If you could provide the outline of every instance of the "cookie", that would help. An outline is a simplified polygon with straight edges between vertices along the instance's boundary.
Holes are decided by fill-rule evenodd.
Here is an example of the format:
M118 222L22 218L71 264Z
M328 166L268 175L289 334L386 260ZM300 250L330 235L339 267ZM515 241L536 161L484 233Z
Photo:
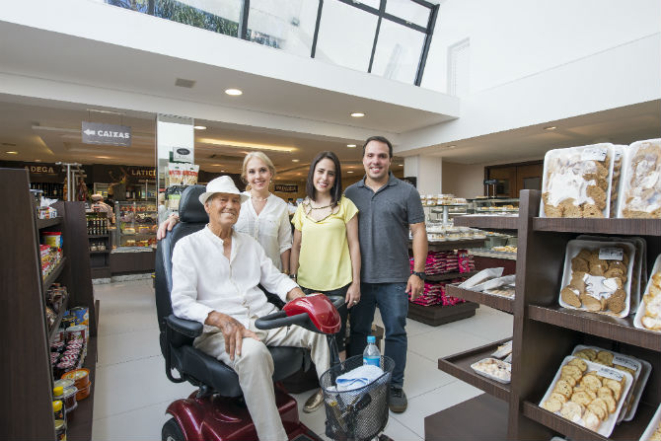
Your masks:
M607 387L613 391L613 397L617 400L619 401L622 391L622 384L615 380L610 379L606 379L603 383Z
M606 403L608 411L611 414L615 413L615 412L617 408L617 402L613 396L605 396L600 398Z
M595 360L597 355L597 351L595 350L590 348L586 348L581 350L574 354L574 356L577 356L588 360L591 361Z
M613 391L609 388L605 386L601 386L597 391L597 396L600 398L610 397L613 398Z
M575 273L582 272L580 273L585 273L589 272L589 265L588 260L582 258L577 256L572 259L571 260L571 266L572 274Z
M581 385L574 387L574 394L580 392L587 394L589 396L590 400L593 400L597 398L597 394L596 393L585 386Z
M554 393L556 392L552 393L551 392L550 398L561 402L562 403L564 403L568 401L568 399L565 395L558 393Z
M585 406L589 405L592 400L592 398L589 394L584 391L577 391L579 392L574 392L569 401L579 404L583 406Z
M561 368L561 373L564 374L571 376L578 381L582 378L582 373L581 371L578 367L574 366L566 365Z
M589 260L592 254L591 250L584 248L579 251L579 253L575 256L586 260Z
M596 362L607 366L612 366L613 364L614 354L610 352L606 351L599 351L597 355Z
M562 416L563 417L573 422L577 422L581 419L583 412L583 408L577 403L570 401L563 404L560 411Z
M582 371L580 372L585 372L588 368L587 364L584 360L577 358L573 359L566 364L568 365L572 365L577 367Z
M622 289L617 289L607 300L607 306L609 310L617 314L621 313L625 309L626 305L626 292Z
M621 271L621 274L627 274L628 270L627 266L622 261L614 260L610 260L609 263L608 271L617 270Z
M559 380L556 384L552 392L556 392L559 393L563 395L569 399L572 395L573 391L573 387L568 383L564 380Z
M545 203L544 206L544 212L546 217L553 218L559 218L563 217L563 210L561 207L557 207L550 204Z
M597 432L601 424L601 421L597 415L590 411L586 411L584 415L583 416L584 426L590 430Z
M573 377L570 375L561 373L560 380L563 380L567 382L572 388L576 386L577 382L577 380Z
M583 207L583 211L582 216L584 218L603 218L605 217L603 211L603 209L600 209L598 205L594 204L589 204L585 203Z
M563 212L562 216L565 218L582 218L583 216L583 211L581 207L576 205L570 204L562 206Z
M597 299L587 294L580 294L579 298L583 306L588 311L593 312L602 311L602 303L600 299Z
M580 308L582 303L579 297L581 292L576 288L570 285L569 285L562 289L561 294L561 299L567 304L575 308Z
M593 200L596 207L600 210L604 210L606 207L606 195L605 191L596 185L589 185L586 190L587 196Z
M569 285L574 287L580 292L578 293L582 293L585 291L585 287L586 287L584 279L586 272L572 272L571 280L570 281Z
M542 403L541 407L551 412L556 412L560 411L564 403L564 401L562 402L558 400L551 398Z
M606 420L609 414L605 403L602 399L597 398L587 405L587 410L593 413L602 421Z

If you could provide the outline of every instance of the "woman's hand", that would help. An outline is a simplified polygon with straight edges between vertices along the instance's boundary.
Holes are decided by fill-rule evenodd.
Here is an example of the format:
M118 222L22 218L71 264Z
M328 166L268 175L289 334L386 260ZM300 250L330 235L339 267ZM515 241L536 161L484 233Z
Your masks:
M168 231L171 231L174 226L179 222L179 217L173 214L169 217L162 223L160 225L157 232L157 240L160 240L166 237Z
M351 308L359 303L361 297L360 288L360 282L355 282L350 285L345 298L345 303L347 304L347 308Z

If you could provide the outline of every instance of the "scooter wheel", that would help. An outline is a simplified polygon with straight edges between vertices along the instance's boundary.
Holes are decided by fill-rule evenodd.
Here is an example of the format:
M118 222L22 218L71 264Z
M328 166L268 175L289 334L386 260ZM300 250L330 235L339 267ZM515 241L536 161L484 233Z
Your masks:
M169 419L164 425L162 429L162 441L186 441L182 431L177 422L174 418Z

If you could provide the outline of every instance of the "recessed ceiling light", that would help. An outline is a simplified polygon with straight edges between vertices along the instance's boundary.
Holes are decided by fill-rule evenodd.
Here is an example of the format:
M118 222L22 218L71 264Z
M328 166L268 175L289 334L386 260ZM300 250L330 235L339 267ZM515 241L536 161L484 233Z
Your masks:
M198 125L194 126L194 129L197 130L206 130L207 128L206 126Z
M353 112L352 114L351 112L351 117L358 118L364 117L365 115L365 113L361 112Z
M231 89L226 89L225 92L227 95L234 96L238 96L242 95L243 92L241 90L233 88L229 88Z
M7 154L10 154L14 155L19 153L16 151L6 151Z
M544 127L544 130L553 131L551 130L555 130L558 128L555 126L547 126L549 127Z
M42 162L42 160L38 159L33 160L36 162Z
M449 149L453 149L457 147L456 145L450 145L446 147Z
M404 166L404 164L400 164L397 166L402 167Z
M224 168L223 170L222 168L221 172L225 172Z
M293 160L291 161L296 163L300 161L299 159L291 159Z
M110 159L110 157L106 156L97 156L94 158L103 159Z
M270 145L254 143L248 143L240 141L223 140L211 138L201 138L196 140L198 144L205 144L223 146L225 147L244 148L262 150L276 151L287 152L292 152L297 149L293 147L283 146Z
M347 144L347 147L350 148L355 148L356 146L356 144Z
M347 170L347 173L352 174L355 172L353 170L349 170L348 172Z

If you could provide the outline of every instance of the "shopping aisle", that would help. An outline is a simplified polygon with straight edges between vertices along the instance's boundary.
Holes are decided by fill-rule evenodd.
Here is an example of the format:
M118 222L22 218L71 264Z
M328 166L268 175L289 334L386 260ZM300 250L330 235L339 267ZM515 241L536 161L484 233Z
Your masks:
M151 279L94 286L96 299L100 300L100 316L98 332L98 360L95 390L93 440L159 440L162 426L167 419L165 411L170 402L187 395L195 389L186 383L176 384L169 382L165 375L164 362L160 352L154 295ZM512 317L507 314L482 306L472 318L434 328L409 319L408 324L409 346L407 368L405 374L405 387L409 400L409 409L403 414L391 414L385 433L395 440L424 440L424 417L478 395L481 391L437 369L437 358L511 336L512 332ZM301 409L310 392L296 396L302 421L317 433L323 434L325 417L323 409L311 414L304 414Z

